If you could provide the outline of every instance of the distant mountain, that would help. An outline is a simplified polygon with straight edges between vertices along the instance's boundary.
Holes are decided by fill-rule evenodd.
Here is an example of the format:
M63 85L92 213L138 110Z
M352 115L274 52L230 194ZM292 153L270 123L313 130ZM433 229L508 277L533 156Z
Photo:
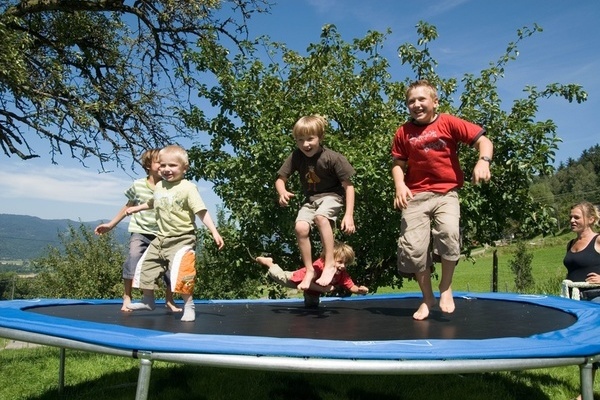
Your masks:
M78 227L82 224L93 229L100 223L106 221L94 221L86 222L74 221L66 219L56 220L47 220L36 217L23 215L0 214L0 260L15 259L32 259L40 257L49 246L61 248L59 233L67 231L69 226ZM124 226L119 225L114 230L116 239L120 242L126 243L128 239L127 227L125 223Z

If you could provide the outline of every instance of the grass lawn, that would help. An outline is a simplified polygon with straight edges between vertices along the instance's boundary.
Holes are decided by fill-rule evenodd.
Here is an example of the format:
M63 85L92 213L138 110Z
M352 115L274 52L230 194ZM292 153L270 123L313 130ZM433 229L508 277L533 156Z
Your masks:
M577 395L579 383L578 367L569 367L497 373L432 375L341 375L271 372L204 367L155 362L153 366L149 400L193 399L228 400L374 400L428 399L463 400L542 400L569 399ZM66 399L97 400L130 400L134 398L138 371L138 360L67 350L65 391L62 396L57 393L59 350L50 346L30 349L0 351L0 399L21 400L62 400Z
M490 248L475 250L472 259L464 259L460 261L455 270L452 287L454 292L492 292L493 251L496 250L498 262L498 292L515 292L514 276L509 263L514 257L514 246L510 245L502 247ZM528 242L528 249L533 254L532 263L532 273L535 285L531 292L558 295L560 291L560 281L566 276L566 270L562 263L566 248L566 244L573 234L565 234L560 236L548 238L538 238ZM419 287L415 281L404 280L404 286L400 289L381 288L378 293L395 292L419 292ZM438 273L442 273L438 263L436 267ZM437 286L434 279L434 288Z
M149 398L153 400L180 399L235 400L239 399L331 400L399 400L403 399L468 400L540 400L571 399L577 395L579 388L579 370L576 366L533 370L494 373L433 375L339 375L273 372L217 368L154 362ZM62 396L57 393L59 358L59 350L54 347L41 347L0 351L0 399L21 400L87 399L108 400L134 399L139 368L139 361L132 359L67 350L65 388ZM533 292L558 295L558 284L565 274L562 264L566 243L572 235L564 235L556 238L538 239L531 242L530 248L533 253L532 271L536 287ZM453 287L455 291L490 292L491 285L493 250L487 249L478 253L473 259L460 261L455 274ZM514 250L512 246L497 248L498 262L499 291L514 291L514 280L509 265ZM396 292L419 292L415 281L405 281L404 288L398 289L381 288L377 293ZM8 343L0 339L0 350ZM598 381L594 390L598 392Z

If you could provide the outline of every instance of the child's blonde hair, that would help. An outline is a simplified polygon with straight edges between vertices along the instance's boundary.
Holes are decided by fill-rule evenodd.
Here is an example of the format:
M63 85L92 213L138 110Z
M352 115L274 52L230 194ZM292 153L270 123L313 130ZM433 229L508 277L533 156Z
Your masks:
M305 116L299 119L295 124L293 128L292 132L294 139L303 138L301 137L317 136L320 141L323 140L325 128L327 124L327 122L325 118L319 115L311 115L309 116Z
M434 100L438 99L437 89L429 81L422 79L423 80L418 80L410 84L407 88L405 92L405 98L407 102L410 96L410 92L414 89L418 87L424 87L428 89L431 96Z
M178 145L170 145L165 147L160 150L159 155L163 154L167 154L176 156L179 160L186 168L189 167L189 160L187 151L185 149Z
M345 243L339 241L335 241L334 246L333 252L334 260L343 262L347 266L354 264L355 260L355 252L351 246ZM325 251L323 250L320 256L323 259L325 259Z
M158 156L160 149L154 148L153 149L149 149L143 152L140 158L140 159L142 166L147 173L150 171L152 163L158 158Z
M582 201L573 205L571 208L571 210L578 208L581 210L584 218L593 218L593 225L598 225L600 220L600 213L597 207L591 203L587 201Z

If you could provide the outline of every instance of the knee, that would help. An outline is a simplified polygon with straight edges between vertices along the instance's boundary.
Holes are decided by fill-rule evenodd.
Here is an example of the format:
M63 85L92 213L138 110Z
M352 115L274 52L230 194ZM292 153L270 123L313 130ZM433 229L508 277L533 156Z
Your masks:
M300 221L296 223L295 228L295 232L298 238L299 237L308 237L310 233L310 226L307 222L303 221Z
M329 227L330 225L330 220L326 217L322 215L316 215L314 221L315 221L315 225L320 228L323 227Z

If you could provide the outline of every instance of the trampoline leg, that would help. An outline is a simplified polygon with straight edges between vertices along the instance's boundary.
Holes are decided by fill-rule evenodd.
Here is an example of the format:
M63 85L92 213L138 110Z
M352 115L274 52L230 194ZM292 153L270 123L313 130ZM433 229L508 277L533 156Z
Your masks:
M59 362L58 393L62 394L64 390L65 365L65 352L66 354L65 348L60 347L59 358Z
M147 400L149 392L150 381L151 371L153 360L146 358L140 358L140 367L135 400Z
M580 372L581 390L582 400L593 400L593 365L590 359L584 364L580 365Z

